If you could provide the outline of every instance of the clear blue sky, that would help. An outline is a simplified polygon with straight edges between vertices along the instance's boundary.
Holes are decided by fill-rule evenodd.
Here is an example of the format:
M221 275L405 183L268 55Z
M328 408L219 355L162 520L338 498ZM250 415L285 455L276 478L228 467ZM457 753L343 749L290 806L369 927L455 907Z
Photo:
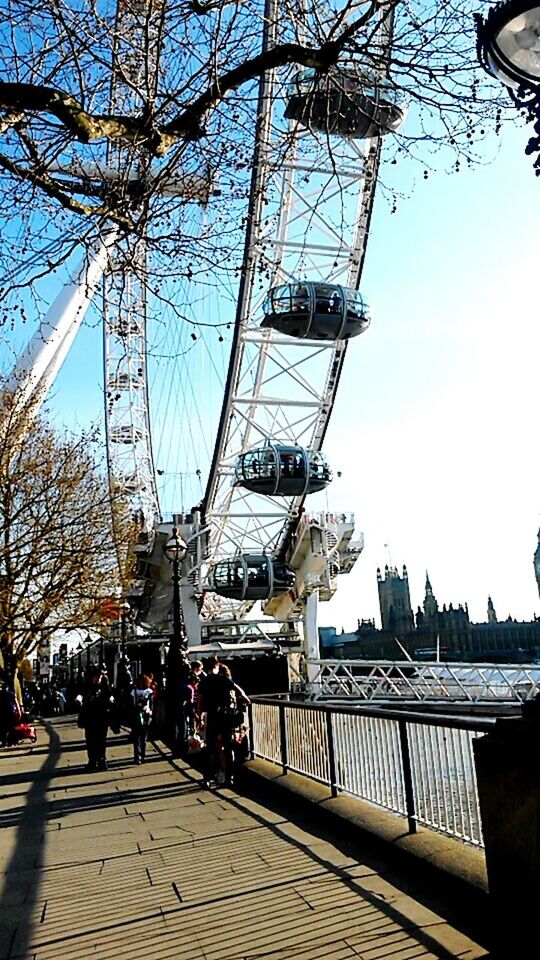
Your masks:
M500 154L490 166L450 176L440 174L418 179L414 193L393 215L379 197L370 237L363 287L376 312L372 327L352 346L328 437L327 452L344 473L332 492L341 507L354 509L366 539L365 551L352 574L342 578L338 597L320 608L320 623L353 629L356 618L378 616L375 568L388 562L408 568L413 608L423 601L426 567L439 603L468 602L472 619L486 620L487 597L491 594L500 620L510 615L528 620L540 607L532 561L540 519L538 420L538 363L540 352L538 282L540 183L523 151L528 135L525 128L504 130Z
M525 128L505 129L498 158L488 166L454 175L432 174L424 181L420 167L412 197L401 201L394 216L382 195L377 197L362 288L375 311L371 328L350 347L325 447L334 468L344 475L333 483L327 502L332 509L355 511L358 529L365 532L366 548L351 575L342 577L336 599L320 606L319 623L352 629L358 618L378 617L375 567L407 564L414 608L422 601L426 567L439 603L468 602L472 619L485 620L487 597L491 594L500 620L510 615L528 620L540 607L532 562L540 516L537 392L539 347L538 238L540 183L523 151L528 135ZM101 333L89 324L81 332L55 386L50 408L59 422L83 425L102 416ZM213 333L212 352L219 366L224 367L227 349ZM202 371L204 358L193 351L189 362ZM210 447L216 417L205 440Z

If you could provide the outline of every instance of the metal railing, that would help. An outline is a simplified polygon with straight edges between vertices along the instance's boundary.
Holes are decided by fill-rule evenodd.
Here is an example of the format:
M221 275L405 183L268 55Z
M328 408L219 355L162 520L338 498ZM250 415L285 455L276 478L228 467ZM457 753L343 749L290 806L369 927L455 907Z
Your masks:
M327 697L348 697L366 701L397 700L426 701L459 701L471 703L500 702L522 703L540 693L540 665L493 664L479 663L471 664L445 662L340 660L307 660L311 680L304 682L303 689L314 700Z
M386 710L374 707L350 707L332 704L298 702L276 697L255 697L250 708L251 755L280 765L285 773L293 771L328 785L333 797L341 792L360 798L408 818L409 832L414 833L420 824L478 846L483 844L472 744L474 738L493 729L494 720L425 715L409 711Z

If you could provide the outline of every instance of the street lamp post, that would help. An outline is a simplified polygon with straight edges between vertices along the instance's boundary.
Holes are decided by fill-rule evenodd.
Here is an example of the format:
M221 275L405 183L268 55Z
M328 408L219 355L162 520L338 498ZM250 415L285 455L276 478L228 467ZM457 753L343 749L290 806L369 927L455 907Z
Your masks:
M131 608L129 601L125 600L119 604L120 616L120 650L122 658L126 656L127 630L127 623Z
M169 732L175 733L177 708L179 703L179 693L178 689L183 673L187 672L187 646L182 624L180 601L180 564L187 554L187 544L179 533L177 527L173 527L172 534L164 548L164 553L171 565L172 569L173 601L173 626L172 635L169 646L166 669L167 725Z
M476 13L478 61L485 70L504 84L517 107L526 111L528 121L534 122L536 137L531 137L526 148L526 154L540 153L540 9L539 0L504 0L490 8L485 18ZM535 162L536 174L540 176L540 155Z

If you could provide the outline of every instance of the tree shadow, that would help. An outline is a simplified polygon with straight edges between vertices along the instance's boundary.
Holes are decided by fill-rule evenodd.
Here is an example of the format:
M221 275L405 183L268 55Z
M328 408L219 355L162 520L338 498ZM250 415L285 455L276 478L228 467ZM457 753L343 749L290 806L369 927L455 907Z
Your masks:
M49 741L49 751L41 767L33 779L26 795L26 802L19 814L13 852L6 865L3 891L0 900L0 917L14 915L13 925L3 927L0 948L0 955L9 957L16 941L16 954L25 954L33 932L33 916L39 893L45 848L44 831L48 813L48 802L46 796L53 773L60 756L60 738L50 725L46 724Z

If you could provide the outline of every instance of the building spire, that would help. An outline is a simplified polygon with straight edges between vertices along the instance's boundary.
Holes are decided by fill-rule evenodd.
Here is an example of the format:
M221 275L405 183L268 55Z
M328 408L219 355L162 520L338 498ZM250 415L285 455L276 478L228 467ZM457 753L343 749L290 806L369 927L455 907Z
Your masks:
M488 623L497 623L497 617L496 613L491 596L488 596L487 613Z
M423 606L425 618L427 622L433 621L436 617L438 613L438 604L433 592L432 586L429 577L428 571L426 569L425 596Z

